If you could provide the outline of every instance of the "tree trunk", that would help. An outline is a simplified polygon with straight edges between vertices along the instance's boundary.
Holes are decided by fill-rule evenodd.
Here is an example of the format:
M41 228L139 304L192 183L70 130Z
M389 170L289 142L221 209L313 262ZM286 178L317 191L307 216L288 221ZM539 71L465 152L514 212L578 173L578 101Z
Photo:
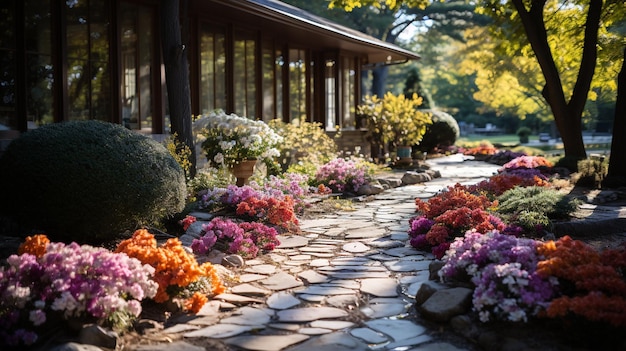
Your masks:
M161 3L161 24L162 46L165 69L171 127L171 132L177 134L179 141L186 145L192 150L190 162L192 163L190 174L191 177L195 176L196 168L196 157L192 131L191 108L189 74L186 45L182 43L181 34L180 11L180 0L163 0ZM187 0L183 0L186 9Z
M617 80L618 86L615 113L613 125L611 149L609 163L608 174L603 182L602 186L613 187L626 186L626 138L623 136L626 136L626 48L624 51L624 60Z
M371 95L375 95L381 99L385 94L385 89L388 73L388 66L382 65L377 67L372 70L372 76L373 76L372 80Z
M585 27L585 33L581 63L574 89L570 101L566 101L560 76L550 49L543 16L545 0L533 1L529 11L522 0L512 0L519 15L530 44L537 58L546 82L542 94L550 107L554 117L556 126L560 133L563 143L566 157L579 160L587 158L582 135L582 114L596 66L598 29L603 4L603 0L590 0Z

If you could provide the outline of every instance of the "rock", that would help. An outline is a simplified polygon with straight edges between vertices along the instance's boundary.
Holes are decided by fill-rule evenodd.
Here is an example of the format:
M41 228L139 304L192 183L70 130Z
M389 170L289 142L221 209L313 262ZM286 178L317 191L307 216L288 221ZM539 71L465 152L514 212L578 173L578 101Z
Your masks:
M432 177L426 173L420 173L413 171L407 171L403 176L401 180L403 185L410 185L414 184L427 182L433 179L432 178Z
M61 344L50 349L50 351L101 351L103 350L99 347L94 345L75 343L76 342L71 342L67 343Z
M420 287L415 296L416 303L418 306L421 305L432 296L435 292L444 288L444 286L433 281L427 281L422 283Z
M434 260L430 263L429 268L429 273L430 271L429 279L432 280L439 280L439 276L438 273L443 266L444 266L444 262L439 260Z
M223 266L228 267L232 267L236 268L245 266L245 261L241 255L231 254L232 255L227 255L222 258L221 263Z
M418 311L426 318L434 321L443 322L447 322L454 316L469 312L472 293L471 289L459 287L437 291L420 306L418 307Z
M438 170L434 170L428 169L430 170L425 170L425 173L429 175L432 179L439 178L441 178L441 172Z
M369 195L373 195L378 194L384 191L384 187L380 184L374 183L369 183L371 184L366 184L360 187L357 193L358 196L364 195L368 196Z
M450 323L451 327L458 333L469 339L476 339L480 332L476 325L476 322L471 319L468 315L459 315L451 318Z
M86 344L112 349L116 349L118 345L118 334L112 331L107 330L97 325L94 324L83 327L80 331L78 340L81 344Z

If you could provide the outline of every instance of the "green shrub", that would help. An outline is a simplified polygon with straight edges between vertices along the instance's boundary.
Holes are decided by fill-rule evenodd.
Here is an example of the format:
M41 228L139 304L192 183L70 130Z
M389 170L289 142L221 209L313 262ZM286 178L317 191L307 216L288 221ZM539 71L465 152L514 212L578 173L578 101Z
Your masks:
M302 119L293 121L292 123L285 123L278 119L274 119L267 124L278 134L283 137L283 143L277 146L280 152L280 156L278 162L282 170L286 171L290 166L302 161L320 166L337 157L337 147L335 143L324 131L320 124L308 122Z
M454 145L457 139L460 135L460 129L457 122L452 115L442 111L436 110L421 110L431 114L432 124L427 125L425 133L420 143L413 148L423 152L429 152L438 147L448 147Z
M608 171L608 158L598 159L594 158L578 161L577 165L578 173L572 175L572 179L575 184L579 186L595 188L599 188L602 182L607 175Z
M186 190L184 173L165 147L152 139L130 131L119 125L96 121L76 121L48 125L26 133L12 142L0 160L0 182L6 186L2 202L3 210L28 228L42 230L57 240L72 240L82 243L95 243L109 240L127 230L132 230L141 224L150 224L184 209Z
M550 219L566 218L577 209L578 201L570 199L564 194L554 189L534 186L535 187L516 187L505 192L497 198L498 202L497 212L507 215L519 225L529 230L533 230L536 225L546 225Z

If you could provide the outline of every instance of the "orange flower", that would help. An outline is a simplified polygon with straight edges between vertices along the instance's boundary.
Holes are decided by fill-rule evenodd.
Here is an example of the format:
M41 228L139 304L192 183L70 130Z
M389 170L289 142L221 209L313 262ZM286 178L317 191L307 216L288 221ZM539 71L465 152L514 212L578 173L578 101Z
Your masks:
M161 247L157 247L156 238L145 229L135 231L132 237L121 242L114 252L124 252L129 256L139 259L142 263L152 265L155 269L154 279L159 286L154 301L159 303L167 301L171 298L166 289L171 286L186 287L204 277L210 278L211 288L210 294L219 294L225 290L219 277L209 262L200 266L194 256L185 251L180 240L176 238L168 239ZM203 305L197 306L202 300L195 297L193 307L199 309Z
M25 242L20 245L18 249L18 254L21 255L25 253L31 254L39 258L43 256L46 252L47 246L50 242L46 235L42 234L38 234L33 236L28 236L25 240Z
M187 299L184 303L184 309L187 311L195 314L198 313L205 303L208 302L208 298L203 294L199 292L195 292L191 298Z

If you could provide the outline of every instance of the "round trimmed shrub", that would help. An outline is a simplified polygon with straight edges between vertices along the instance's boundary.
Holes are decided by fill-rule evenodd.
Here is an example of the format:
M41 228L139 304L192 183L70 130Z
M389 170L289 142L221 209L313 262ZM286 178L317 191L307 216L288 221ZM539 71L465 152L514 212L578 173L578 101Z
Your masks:
M451 114L438 110L421 110L431 114L432 124L428 125L425 133L421 142L414 148L422 152L429 152L438 147L446 147L454 145L454 144L460 135L460 129L457 122Z
M99 243L118 237L123 232L134 229L139 225L152 223L182 210L185 203L186 190L184 174L180 167L164 146L148 137L133 132L119 125L97 121L76 121L47 125L28 132L12 142L0 159L0 183L5 186L3 198L0 205L5 213L30 230L42 230L57 240L71 240L81 243Z

